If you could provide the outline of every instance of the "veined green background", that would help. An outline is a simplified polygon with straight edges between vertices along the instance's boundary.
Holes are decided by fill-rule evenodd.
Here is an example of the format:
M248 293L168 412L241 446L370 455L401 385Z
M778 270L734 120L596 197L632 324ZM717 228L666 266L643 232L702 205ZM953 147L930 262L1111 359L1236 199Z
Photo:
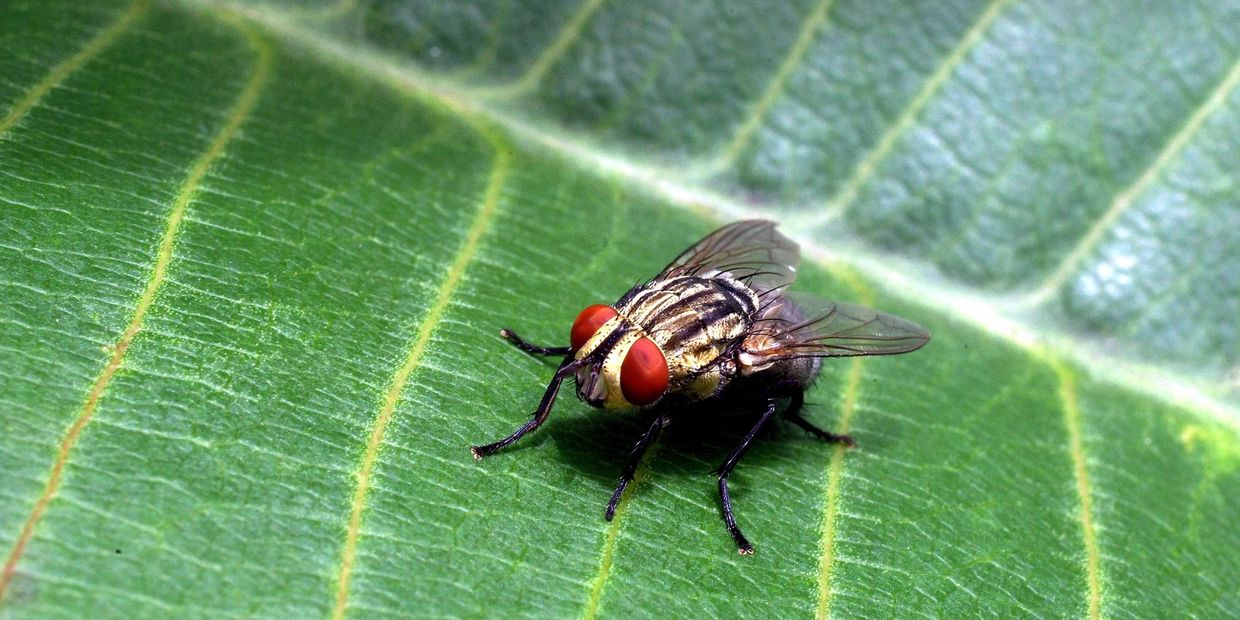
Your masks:
M1236 410L1240 379L1240 190L1233 159L1240 145L1240 7L1235 3L831 2L494 2L217 3L6 2L0 12L0 617L1118 617L1240 616L1240 444ZM642 420L598 413L565 396L547 426L508 452L476 464L466 446L506 435L531 411L553 367L515 351L496 335L506 325L538 341L561 342L580 307L614 299L721 221L747 215L778 218L809 253L797 289L874 305L926 325L935 339L911 356L831 362L809 397L811 420L855 435L860 447L845 453L783 424L750 451L731 480L739 518L759 552L740 558L722 526L711 475L743 428L674 426L647 460L613 523L601 512Z

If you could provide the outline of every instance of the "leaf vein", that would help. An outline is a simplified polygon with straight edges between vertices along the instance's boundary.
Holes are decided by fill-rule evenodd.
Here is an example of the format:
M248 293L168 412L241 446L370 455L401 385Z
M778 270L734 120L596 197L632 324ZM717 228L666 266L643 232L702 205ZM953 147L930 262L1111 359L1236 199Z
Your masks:
M647 473L647 463L654 458L659 449L659 442L657 438L650 446L625 494L618 505L613 519L609 524L604 541L597 573L590 581L590 590L581 616L583 620L593 620L597 615L603 591L613 565L615 548L619 532L628 503L636 488L641 484Z
M125 353L142 326L143 321L166 277L177 236L187 208L214 162L222 156L227 145L250 114L269 75L272 57L270 45L259 36L252 24L231 20L244 34L256 53L256 60L250 77L231 109L225 121L204 153L195 163L177 195L170 211L151 275L144 290L138 299L130 322L112 349L112 355L89 389L84 405L62 438L51 466L46 483L9 554L0 577L0 599L14 576L19 562L49 504L56 494L70 454L83 430L90 421L105 390L125 360Z
M943 61L925 82L922 87L897 118L886 129L876 144L856 166L852 174L835 194L827 200L825 210L811 223L819 224L838 218L853 204L863 187L877 170L878 165L892 152L899 139L910 129L917 118L955 70L982 39L984 34L1012 0L993 0L990 4Z
M1079 517L1085 546L1088 613L1090 620L1098 620L1101 616L1102 586L1100 574L1100 555L1093 514L1092 497L1082 439L1081 420L1075 378L1068 366L1055 359L1050 359L1049 363L1053 368L1059 381L1059 395L1062 403L1065 423L1068 433L1074 475L1080 509Z
M1151 164L1136 179L1133 183L1118 193L1113 200L1110 207L1093 225L1081 240L1076 244L1055 269L1022 303L1027 306L1034 306L1045 302L1057 292L1077 271L1086 257L1101 244L1106 233L1111 230L1120 217L1132 207L1138 197L1156 181L1162 173L1183 150L1209 117L1220 108L1240 84L1240 59L1237 59L1223 78L1198 107L1189 115L1184 124L1168 141Z
M567 52L580 37L585 25L603 4L605 0L586 0L553 41L522 76L511 84L490 89L481 89L479 93L499 98L508 98L522 95L538 86L550 70Z
M101 53L134 24L147 10L150 4L150 0L136 0L111 25L96 35L78 52L55 67L21 99L14 106L0 121L0 135L10 129L34 106L49 92L82 66Z
M337 620L343 619L347 611L350 581L356 558L356 550L373 471L386 429L390 422L401 394L411 375L420 365L433 332L440 322L468 266L479 248L481 239L496 215L500 195L511 164L512 150L489 128L479 127L480 131L495 150L495 155L490 176L481 205L452 264L440 285L433 304L422 321L417 334L404 361L394 375L372 427L359 470L343 547L337 581L333 618Z
M814 618L821 620L829 617L831 597L831 575L836 560L835 547L837 517L839 513L839 490L846 448L840 444L832 449L828 467L827 483L823 503L823 524L820 536L821 551L818 580L818 599ZM845 386L839 421L834 432L838 434L848 434L855 412L860 383L863 358L858 357L851 360ZM854 291L860 303L869 306L874 305L873 293L863 281L850 271L836 269L834 275L842 280Z
M774 103L785 91L787 83L795 69L800 65L811 46L819 29L827 22L834 0L821 0L805 20L797 38L764 92L755 104L725 149L720 159L710 168L719 169L730 165L751 140Z

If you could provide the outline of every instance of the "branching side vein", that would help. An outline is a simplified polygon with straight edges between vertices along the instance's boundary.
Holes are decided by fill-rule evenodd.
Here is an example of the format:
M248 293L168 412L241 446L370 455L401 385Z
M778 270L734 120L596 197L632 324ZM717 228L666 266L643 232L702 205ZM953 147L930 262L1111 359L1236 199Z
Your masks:
M78 52L55 67L38 83L27 92L0 121L0 135L9 130L33 107L54 88L113 43L149 10L150 0L136 0L110 26L95 36Z
M344 619L347 610L351 575L355 566L356 550L361 531L361 525L374 468L386 429L391 420L400 397L411 375L420 365L432 335L440 322L469 264L478 250L482 237L490 227L498 208L499 199L512 159L511 149L486 127L479 128L495 150L496 154L482 204L453 262L439 287L434 303L422 321L417 334L404 361L394 375L371 430L359 470L344 541L336 586L333 619Z
M249 23L237 21L236 26L241 29L256 52L257 57L251 76L230 111L224 124L219 130L203 155L196 161L178 193L168 217L151 275L136 304L131 320L113 348L111 357L89 389L84 405L62 439L50 469L46 483L5 562L0 578L0 599L14 576L19 562L49 504L56 494L71 453L83 430L91 420L107 387L124 362L126 352L137 334L141 331L144 319L165 279L173 254L175 241L189 205L211 167L224 153L227 145L250 114L269 75L273 54L269 43L261 38Z

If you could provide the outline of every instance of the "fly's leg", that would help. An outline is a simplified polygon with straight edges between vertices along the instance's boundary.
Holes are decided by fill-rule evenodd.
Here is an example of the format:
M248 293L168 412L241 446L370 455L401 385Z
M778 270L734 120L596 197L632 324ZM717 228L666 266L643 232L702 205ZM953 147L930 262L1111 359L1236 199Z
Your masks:
M804 396L802 392L796 392L792 397L791 403L785 413L788 420L822 440L831 443L841 443L849 447L855 447L856 443L850 436L828 432L817 427L800 415L800 411L804 403Z
M566 357L559 367L551 382L548 386L532 419L524 424L509 436L499 441L485 445L471 447L471 452L476 459L480 460L513 443L529 432L535 430L545 421L549 414L562 382L584 364L586 360L575 360L571 357Z
M562 355L566 355L571 352L571 347L544 347L527 342L510 329L504 328L500 330L500 335L511 342L517 347L523 351L532 355L551 356Z
M734 467L753 441L761 429L775 414L777 403L776 399L769 399L765 411L757 422L728 457L715 471L719 476L718 485L722 501L723 516L727 528L738 547L738 552L742 555L752 555L754 551L753 547L742 533L734 517L727 481L729 475Z
M639 440L631 452L630 459L622 473L618 484L610 500L605 513L605 517L608 522L612 520L623 492L632 480L644 454L657 437L662 428L667 424L668 418L664 415L660 415L653 422L649 428Z

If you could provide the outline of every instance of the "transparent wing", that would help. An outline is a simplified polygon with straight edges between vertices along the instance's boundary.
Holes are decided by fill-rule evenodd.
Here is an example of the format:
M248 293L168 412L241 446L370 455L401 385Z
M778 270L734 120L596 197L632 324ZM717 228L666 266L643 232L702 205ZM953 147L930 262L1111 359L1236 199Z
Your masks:
M659 275L658 279L687 275L708 276L715 272L725 272L755 289L759 293L788 286L796 279L796 267L800 258L798 246L776 230L776 223L765 220L743 220L724 226L699 241L671 262Z
M918 349L929 341L930 335L924 328L908 320L863 306L843 302L824 300L803 294L781 292L766 304L743 346L746 363L757 365L799 357L836 357L898 354Z

